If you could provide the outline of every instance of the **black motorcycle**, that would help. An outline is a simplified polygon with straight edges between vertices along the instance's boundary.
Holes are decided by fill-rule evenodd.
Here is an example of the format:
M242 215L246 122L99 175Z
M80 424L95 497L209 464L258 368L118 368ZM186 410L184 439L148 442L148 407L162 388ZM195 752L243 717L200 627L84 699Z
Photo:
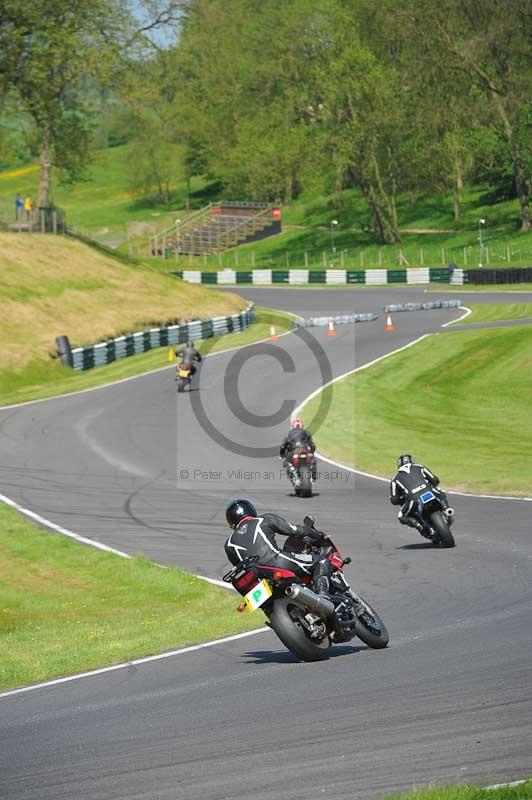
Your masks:
M454 510L448 507L444 507L438 492L432 490L428 490L421 494L417 501L417 516L424 526L425 530L425 535L432 540L434 546L439 547L451 548L455 546L455 541L452 533L450 527L454 520Z
M314 483L313 474L314 455L310 446L302 445L297 447L289 456L289 460L288 477L294 487L295 494L300 497L311 497L313 492L312 488Z
M244 598L244 603L238 606L238 611L262 609L271 627L285 646L303 661L314 661L326 659L331 644L348 642L356 636L371 648L385 648L389 641L389 635L381 618L364 599L351 589L343 573L343 566L351 562L350 558L343 558L329 537L318 545L307 542L305 546L306 552L319 551L322 557L327 557L333 569L329 582L330 588L328 596L319 595L312 590L310 576L299 576L290 570L261 564L259 556L249 556L223 576L223 580L231 584ZM304 524L308 524L311 518L307 517Z

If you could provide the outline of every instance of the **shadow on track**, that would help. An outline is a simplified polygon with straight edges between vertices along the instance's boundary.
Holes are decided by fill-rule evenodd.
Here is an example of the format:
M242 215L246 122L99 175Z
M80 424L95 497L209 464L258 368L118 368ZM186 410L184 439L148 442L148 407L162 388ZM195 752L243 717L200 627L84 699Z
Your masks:
M245 663L264 664L276 663L283 664L304 663L289 651L259 650L261 651L252 651L242 654L242 658L246 659ZM366 646L358 646L336 645L331 648L328 655L328 659L349 655L362 651L371 650Z
M403 550L419 550L432 549L436 549L432 543L433 542L421 542L419 543L409 544L396 547L396 549Z

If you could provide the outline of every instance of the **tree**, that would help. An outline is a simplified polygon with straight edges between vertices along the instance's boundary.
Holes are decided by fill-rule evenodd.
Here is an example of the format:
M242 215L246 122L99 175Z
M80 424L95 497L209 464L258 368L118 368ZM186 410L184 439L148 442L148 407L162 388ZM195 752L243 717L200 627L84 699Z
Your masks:
M125 25L126 16L109 0L35 0L23 5L14 0L1 0L0 53L0 88L4 91L13 90L34 122L40 138L40 176L38 206L50 205L50 178L52 165L58 167L65 179L77 179L83 174L93 127L93 116L83 88L83 80L91 76L101 79L110 72Z
M527 120L532 84L532 73L530 69L530 31L532 27L532 10L528 0L441 0L436 4L421 4L416 0L397 0L389 5L388 11L405 38L413 43L416 64L419 70L429 69L439 75L448 84L464 75L471 85L483 93L489 104L489 113L483 121L485 127L496 127L505 139L508 154L512 162L516 194L520 203L522 231L529 231L532 227L529 204L531 190L529 126Z

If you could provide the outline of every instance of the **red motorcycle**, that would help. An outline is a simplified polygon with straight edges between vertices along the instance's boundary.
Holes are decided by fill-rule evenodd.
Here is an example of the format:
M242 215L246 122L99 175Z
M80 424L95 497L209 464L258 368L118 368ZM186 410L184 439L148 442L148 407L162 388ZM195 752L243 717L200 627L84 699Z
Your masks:
M321 557L327 556L333 570L329 582L329 596L318 595L312 588L310 576L299 576L290 570L261 564L259 556L248 557L223 576L223 580L232 584L244 599L244 603L238 606L238 611L261 609L268 618L270 626L285 646L303 661L314 661L326 659L331 644L348 642L356 636L371 648L385 648L389 641L389 635L381 618L364 599L351 589L343 573L343 567L351 562L350 558L343 559L330 537L318 545L305 543L305 552L320 552ZM305 524L314 523L311 517L305 517Z
M310 446L301 446L294 450L289 460L290 467L288 471L288 476L294 488L296 495L302 497L312 497L313 475L313 466L314 456Z

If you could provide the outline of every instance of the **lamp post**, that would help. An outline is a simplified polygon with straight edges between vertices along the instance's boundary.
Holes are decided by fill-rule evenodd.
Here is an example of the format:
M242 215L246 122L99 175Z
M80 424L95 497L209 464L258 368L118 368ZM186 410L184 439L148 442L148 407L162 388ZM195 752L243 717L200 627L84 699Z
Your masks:
M479 218L479 256L480 260L479 265L481 268L483 265L483 254L482 231L482 226L486 224L486 218Z
M333 253L337 252L336 251L334 240L334 235L333 233L334 227L338 225L338 221L336 220L331 220L330 225L331 248Z

